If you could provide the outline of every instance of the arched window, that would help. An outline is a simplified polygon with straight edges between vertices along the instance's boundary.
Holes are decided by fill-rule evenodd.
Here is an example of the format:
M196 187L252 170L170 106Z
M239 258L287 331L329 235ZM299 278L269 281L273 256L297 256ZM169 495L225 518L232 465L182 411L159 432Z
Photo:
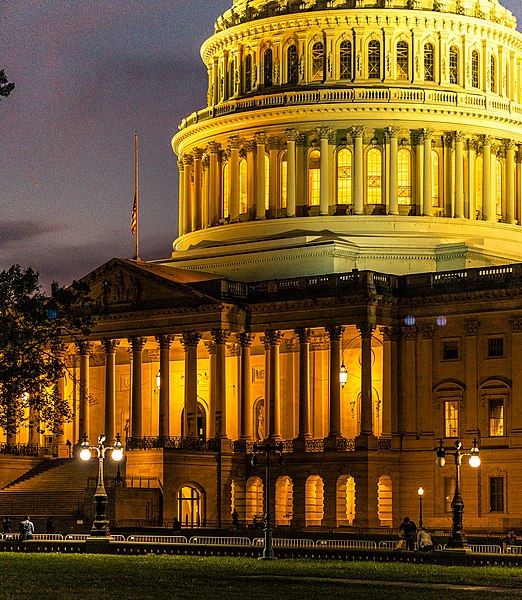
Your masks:
M483 197L483 158L481 155L477 155L475 161L475 206L476 214L473 216L478 219L482 219Z
M496 213L497 217L502 217L502 202L503 180L503 168L501 160L497 158L496 161Z
M367 204L382 204L382 151L376 147L369 150L367 157Z
M459 84L459 49L455 46L451 46L449 53L449 80L451 84Z
M352 154L350 150L343 148L337 153L337 204L351 204L352 200Z
M407 205L411 205L412 201L411 188L412 190L411 181L411 152L407 149L403 148L398 151L398 192L399 204Z
M253 476L248 479L246 485L246 519L250 524L256 516L262 516L264 511L264 503L263 501L264 493L262 480L257 476Z
M196 412L196 423L197 435L198 439L203 441L206 440L206 436L207 432L206 427L206 411L204 406L198 401ZM184 438L186 434L185 433L186 427L185 414L185 410L183 409L181 417L181 437Z
M269 48L265 51L264 56L264 87L271 87L273 84L273 56L272 49Z
M190 528L204 526L203 501L202 493L197 488L190 486L183 486L178 493L178 517L183 526Z
M497 63L495 55L491 55L490 64L490 91L494 93L497 91Z
M322 478L317 475L312 475L306 480L305 489L305 522L306 526L321 526L324 515L324 486Z
M472 87L479 88L479 53L477 50L473 50L472 53L471 67L471 71Z
M229 98L233 96L234 92L234 61L231 59L228 63L227 67L226 82L226 97Z
M270 162L268 154L265 154L265 210L269 210L270 206Z
M293 483L289 476L281 476L276 480L275 495L275 524L281 526L289 526L293 517Z
M252 58L251 54L247 54L245 61L245 84L244 82L245 88L245 92L250 92L252 89Z
M281 208L287 208L287 190L288 168L287 155L288 154L284 153L281 160Z
M247 163L246 159L241 159L239 165L239 205L240 213L243 214L247 212L247 200L248 196L247 189Z
M222 213L223 218L227 218L229 215L229 193L230 185L229 170L229 166L228 162L224 162L223 167L223 187L222 191L223 205L223 215Z
M380 42L375 40L369 41L368 50L368 78L373 79L380 79L381 76L380 71L381 71Z
M322 42L315 42L312 47L312 66L311 81L319 81L323 80L324 74L324 47Z
M435 49L433 43L426 43L424 47L424 81L435 81Z
M308 206L320 206L320 150L314 149L309 152L308 159Z
M344 41L340 44L339 63L339 71L340 73L339 78L345 80L352 80L352 45L350 41Z
M392 483L391 476L380 476L378 483L378 515L381 527L392 527L393 516L392 507Z
M436 207L440 207L439 178L439 157L438 153L434 150L432 150L432 206Z
M297 45L291 45L287 51L287 84L298 84L298 60Z
M398 41L396 49L396 73L397 79L402 80L409 80L409 47L407 42L403 41Z
M352 526L354 521L356 510L356 490L355 481L352 476L343 475L338 478L336 486L336 500L337 526Z

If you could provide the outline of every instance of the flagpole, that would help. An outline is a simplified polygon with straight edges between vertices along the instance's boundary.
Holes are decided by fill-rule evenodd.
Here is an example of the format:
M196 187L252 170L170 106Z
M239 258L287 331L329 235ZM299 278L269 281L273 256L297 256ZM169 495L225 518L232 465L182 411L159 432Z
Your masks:
M138 132L135 132L135 211L136 215L135 238L135 260L140 260L139 255L139 161L138 138Z

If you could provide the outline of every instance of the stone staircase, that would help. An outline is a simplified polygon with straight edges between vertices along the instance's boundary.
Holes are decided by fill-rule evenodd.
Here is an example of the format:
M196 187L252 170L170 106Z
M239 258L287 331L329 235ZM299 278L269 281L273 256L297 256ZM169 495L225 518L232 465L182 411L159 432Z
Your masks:
M98 461L94 458L87 462L83 462L77 459L60 459L45 461L32 469L0 490L0 515L9 516L13 515L50 516L68 516L81 515L84 511L85 493L89 478L96 479L98 471ZM114 477L116 473L116 467L110 464L113 461L105 461L105 477Z

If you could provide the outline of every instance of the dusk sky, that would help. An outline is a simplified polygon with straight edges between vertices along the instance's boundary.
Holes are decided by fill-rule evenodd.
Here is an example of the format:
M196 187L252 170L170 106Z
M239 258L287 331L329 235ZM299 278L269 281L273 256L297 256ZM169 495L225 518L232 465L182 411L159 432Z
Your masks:
M140 133L140 256L145 259L169 257L177 234L177 206L178 184L177 161L169 143L183 117L206 106L207 73L199 55L200 44L212 34L215 18L233 5L231 0L15 0L1 0L0 13L2 32L0 67L17 86L11 96L0 101L0 210L0 270L17 263L37 269L45 286L53 279L63 285L83 276L112 257L129 258L134 255L134 238L129 231L134 191L134 130ZM502 0L502 4L513 11L522 24L522 0Z

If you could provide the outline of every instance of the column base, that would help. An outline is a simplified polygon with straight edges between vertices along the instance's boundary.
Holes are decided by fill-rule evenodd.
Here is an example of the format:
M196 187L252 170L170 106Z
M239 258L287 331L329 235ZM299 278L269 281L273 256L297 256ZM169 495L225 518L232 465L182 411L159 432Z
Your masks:
M378 439L375 435L371 434L361 434L355 437L355 446L356 450L378 450Z

